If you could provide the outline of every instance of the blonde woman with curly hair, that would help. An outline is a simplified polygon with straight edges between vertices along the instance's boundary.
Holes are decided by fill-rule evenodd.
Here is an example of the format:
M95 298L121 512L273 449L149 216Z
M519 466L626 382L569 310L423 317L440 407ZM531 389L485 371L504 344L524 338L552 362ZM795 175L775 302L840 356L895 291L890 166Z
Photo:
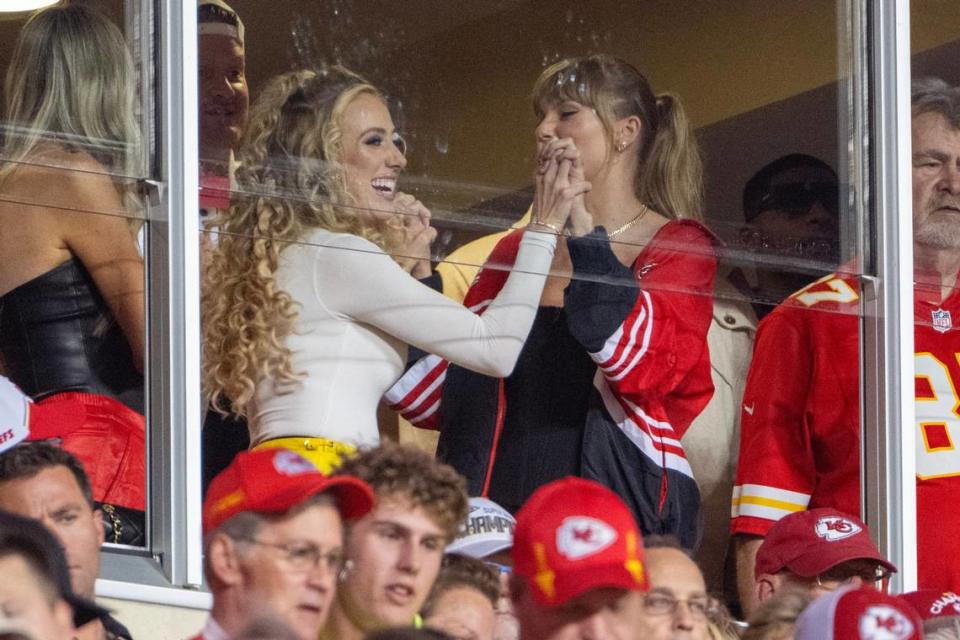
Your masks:
M203 295L204 381L213 406L248 418L252 446L286 446L299 450L325 470L338 463L340 455L379 442L376 412L382 393L403 373L409 344L492 376L511 372L531 324L556 244L555 231L566 223L573 200L589 188L576 169L577 153L562 153L552 158L532 225L524 235L516 268L482 317L448 300L410 275L422 261L390 257L393 250L417 258L433 236L428 212L420 203L397 192L397 182L406 164L403 145L381 92L354 73L335 67L316 71L291 72L272 79L253 107L235 173L240 195L217 226L220 236L206 273Z

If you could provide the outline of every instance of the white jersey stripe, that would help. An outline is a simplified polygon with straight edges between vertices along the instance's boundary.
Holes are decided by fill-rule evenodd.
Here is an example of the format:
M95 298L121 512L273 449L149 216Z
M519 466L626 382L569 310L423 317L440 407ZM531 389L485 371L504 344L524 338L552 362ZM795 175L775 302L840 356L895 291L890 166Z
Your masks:
M641 307L635 319L628 327L626 321L620 325L613 335L608 338L600 352L591 356L605 372L617 369L629 356L636 341L636 336L646 319L646 309ZM616 361L611 362L619 348L624 336L629 331L629 336Z
M658 446L658 441L642 428L632 416L628 416L599 371L593 383L600 393L607 411L611 418L638 449L658 467L664 466L691 478L695 477L686 459L682 456L670 451L664 451ZM675 446L680 447L680 443L674 440Z
M400 404L413 389L437 366L442 364L443 360L438 356L431 354L419 360L404 373L384 395L384 398L391 404Z

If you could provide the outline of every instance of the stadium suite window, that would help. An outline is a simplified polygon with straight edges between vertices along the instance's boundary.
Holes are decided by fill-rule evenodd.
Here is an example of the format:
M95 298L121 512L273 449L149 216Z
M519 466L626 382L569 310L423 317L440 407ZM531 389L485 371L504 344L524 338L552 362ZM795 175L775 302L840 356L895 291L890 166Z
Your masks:
M407 142L405 165L397 188L416 197L430 212L437 239L424 256L436 263L475 239L507 229L521 219L530 203L536 152L530 93L542 70L561 59L601 52L624 59L645 72L656 92L671 91L683 100L704 159L703 221L725 243L716 249L720 273L742 272L745 281L718 278L713 321L750 335L752 316L767 314L784 295L835 270L840 263L870 266L862 248L871 246L862 187L852 176L862 176L864 158L849 154L854 133L865 122L845 120L853 99L851 85L837 80L859 72L850 58L866 57L866 48L853 49L865 33L862 22L848 22L853 2L824 2L803 11L786 6L762 10L750 2L722 8L692 1L667 9L659 2L642 2L627 10L613 2L589 5L516 1L454 7L431 1L371 7L356 2L288 3L281 11L250 0L230 3L245 22L245 73L252 104L272 77L291 69L338 62L365 76L387 96L393 120ZM148 325L147 405L150 470L150 553L162 560L137 578L145 584L199 585L199 447L199 344L194 341L199 296L199 245L186 220L195 220L196 202L188 196L200 172L183 143L198 126L190 79L197 72L199 48L188 45L167 59L182 34L193 34L184 15L146 1L118 3L116 17L133 49L138 78L139 124L147 141L138 177L145 209ZM802 164L760 186L746 212L743 192L753 176L771 161L793 154L812 156L826 165ZM487 250L450 259L443 282L471 282ZM636 256L649 240L638 223L620 233L617 249ZM731 363L727 415L733 415L747 365L742 360ZM653 293L691 293L692 285L681 279L653 282ZM105 566L111 580L135 574L119 552ZM400 436L430 448L435 442L401 425ZM812 213L820 219L811 238L797 221ZM698 451L718 445L689 443L688 463L696 468ZM605 221L609 233L630 221ZM847 274L858 283L863 268L854 266ZM761 222L773 212L781 217L763 228ZM235 196L244 186L227 183ZM854 303L850 314L858 318L862 310ZM384 30L382 16L389 15L391 28ZM721 474L713 483L734 482ZM810 291L817 298L832 288ZM733 443L733 422L725 435ZM716 61L705 71L702 60ZM144 73L158 73L147 82Z

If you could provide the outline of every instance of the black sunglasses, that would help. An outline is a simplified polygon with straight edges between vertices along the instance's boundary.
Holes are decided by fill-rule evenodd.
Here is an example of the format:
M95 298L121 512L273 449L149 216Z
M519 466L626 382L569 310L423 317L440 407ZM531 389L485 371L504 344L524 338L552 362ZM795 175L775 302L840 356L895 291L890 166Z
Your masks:
M768 193L760 200L758 212L766 211L775 209L784 211L791 215L802 215L808 212L815 203L819 202L830 213L835 216L839 214L839 187L836 183L814 182L804 182L800 183L790 183L771 187Z

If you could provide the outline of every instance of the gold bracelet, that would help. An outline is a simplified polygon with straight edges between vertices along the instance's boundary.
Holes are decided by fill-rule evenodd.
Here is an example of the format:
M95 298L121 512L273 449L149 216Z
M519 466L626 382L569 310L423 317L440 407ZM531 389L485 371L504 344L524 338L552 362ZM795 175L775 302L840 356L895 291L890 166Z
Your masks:
M539 220L535 220L530 223L530 225L537 225L545 227L553 231L556 235L560 236L565 235L563 228L558 225Z

